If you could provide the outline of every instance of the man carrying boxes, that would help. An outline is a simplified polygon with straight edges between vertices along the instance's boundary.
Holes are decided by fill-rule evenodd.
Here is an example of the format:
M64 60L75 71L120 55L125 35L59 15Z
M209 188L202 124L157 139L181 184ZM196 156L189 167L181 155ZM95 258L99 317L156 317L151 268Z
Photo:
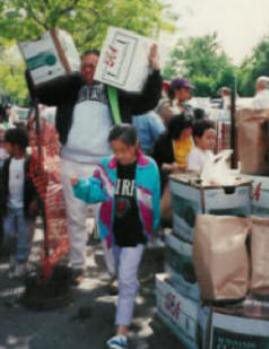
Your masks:
M99 52L95 50L86 51L81 57L80 73L70 72L52 81L48 75L48 83L35 84L32 71L28 72L28 85L33 98L37 98L40 103L57 107L56 124L62 146L61 153L61 167L62 181L67 210L69 225L70 249L70 261L73 272L75 283L80 282L85 269L86 229L87 205L74 198L70 182L70 177L90 176L102 157L111 153L107 140L111 125L123 122L127 123L131 122L131 117L136 114L141 114L155 108L161 95L161 80L157 46L153 45L149 51L148 57L149 72L141 92L135 94L112 88L95 80L95 72L99 59ZM58 44L60 39L58 36Z

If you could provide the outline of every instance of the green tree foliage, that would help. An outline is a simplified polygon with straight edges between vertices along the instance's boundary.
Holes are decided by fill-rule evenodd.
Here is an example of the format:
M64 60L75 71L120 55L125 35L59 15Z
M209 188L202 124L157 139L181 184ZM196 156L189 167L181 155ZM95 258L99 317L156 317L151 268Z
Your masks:
M23 63L14 47L5 47L7 48L0 50L0 94L9 95L16 103L23 104L25 103L27 95L26 85L24 75L25 68Z
M57 27L67 30L73 37L79 50L83 51L90 48L100 48L109 26L115 26L129 29L150 37L157 38L160 30L173 30L173 22L172 17L165 14L166 7L163 6L161 0L133 0L129 1L123 0L0 0L0 46L4 47L17 41L32 40L38 39L45 30ZM19 99L23 98L26 94L26 88L23 82L22 67L18 62L15 69L15 64L11 66L5 56L0 66L0 88L15 96Z
M195 94L198 96L212 96L216 95L218 89L222 86L232 86L234 79L235 69L227 55L222 51L215 34L199 37L194 37L184 41L180 40L171 53L170 58L164 70L164 76L169 79L179 76L184 76L190 79L195 86Z
M27 94L26 86L24 78L24 66L23 64L13 67L7 64L0 63L0 79L1 83L0 85L3 89L2 92L6 95L11 96L13 100L17 103L21 105L25 104L26 100Z
M156 37L161 28L171 29L170 21L162 21L162 15L164 8L160 0L134 0L130 1L120 0L0 0L0 12L2 9L2 18L0 21L0 32L3 37L16 40L35 39L39 37L42 32L51 28L59 27L70 32L73 36L79 49L83 49L91 47L100 47L106 33L108 26L117 26L132 30L145 35Z
M238 74L239 86L239 91L240 95L245 96L253 96L255 89L255 83L257 78L264 75L269 76L269 36L261 41L253 50L252 54L247 58L244 61L240 67Z

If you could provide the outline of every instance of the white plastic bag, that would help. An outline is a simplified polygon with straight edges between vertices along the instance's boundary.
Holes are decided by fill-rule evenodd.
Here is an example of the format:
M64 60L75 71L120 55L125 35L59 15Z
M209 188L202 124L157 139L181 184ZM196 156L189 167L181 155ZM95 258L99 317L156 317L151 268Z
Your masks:
M229 161L232 154L233 150L229 149L222 151L218 154L211 158L207 160L202 171L201 175L202 185L215 185L226 186L238 184L235 175L231 173Z

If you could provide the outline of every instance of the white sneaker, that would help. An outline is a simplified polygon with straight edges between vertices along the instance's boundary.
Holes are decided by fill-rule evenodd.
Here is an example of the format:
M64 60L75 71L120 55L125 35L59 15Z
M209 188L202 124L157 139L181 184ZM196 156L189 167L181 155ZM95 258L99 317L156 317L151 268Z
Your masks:
M16 266L16 260L14 255L11 255L9 258L9 267L8 276L10 279L14 278L14 274Z
M10 270L14 270L16 265L16 259L14 255L11 255L9 258L9 268Z
M14 272L14 277L20 278L25 276L26 274L27 269L26 268L26 263L22 263L20 264L16 264Z
M112 349L128 349L127 341L127 337L121 335L117 335L113 337L106 342L107 348Z

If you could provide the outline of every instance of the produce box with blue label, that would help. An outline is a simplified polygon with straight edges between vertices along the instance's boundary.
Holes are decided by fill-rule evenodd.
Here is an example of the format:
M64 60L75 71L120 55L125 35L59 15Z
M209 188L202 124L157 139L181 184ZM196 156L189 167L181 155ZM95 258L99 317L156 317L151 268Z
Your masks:
M201 181L196 175L174 175L170 176L170 187L172 200L173 216L173 225L174 233L185 241L192 243L193 241L196 216L199 214L229 215L245 217L251 215L251 181L245 178L239 177L234 179L234 184L225 186L204 184Z

